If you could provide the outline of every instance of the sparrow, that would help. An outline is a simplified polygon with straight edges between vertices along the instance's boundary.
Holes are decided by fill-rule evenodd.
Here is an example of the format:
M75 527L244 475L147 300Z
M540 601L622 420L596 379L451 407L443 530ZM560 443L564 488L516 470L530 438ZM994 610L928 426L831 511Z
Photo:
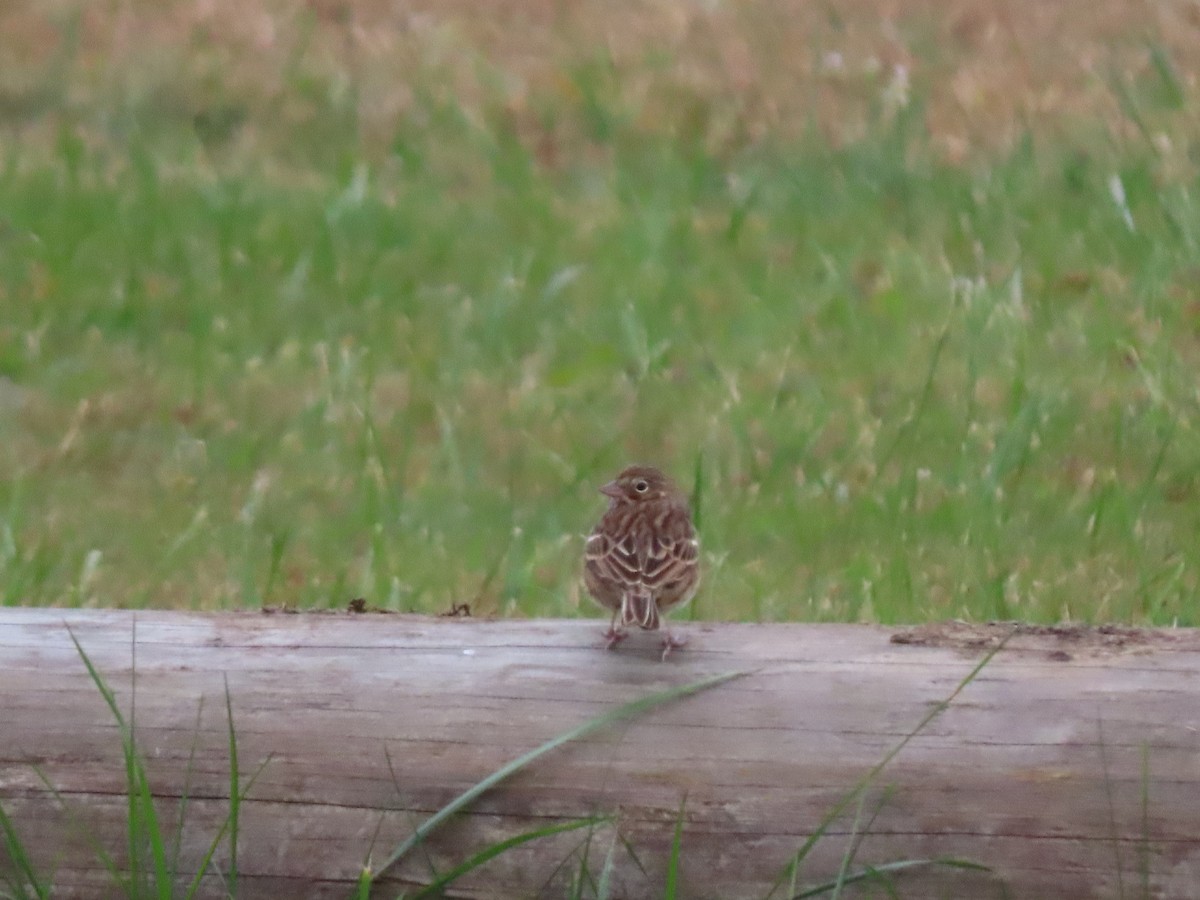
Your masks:
M599 490L609 499L609 507L586 540L583 579L588 592L599 605L613 612L609 629L603 635L610 650L626 637L625 628L635 625L646 630L659 630L668 611L691 600L699 584L699 546L687 500L669 478L655 467L635 465L626 468ZM662 660L685 643L664 627Z

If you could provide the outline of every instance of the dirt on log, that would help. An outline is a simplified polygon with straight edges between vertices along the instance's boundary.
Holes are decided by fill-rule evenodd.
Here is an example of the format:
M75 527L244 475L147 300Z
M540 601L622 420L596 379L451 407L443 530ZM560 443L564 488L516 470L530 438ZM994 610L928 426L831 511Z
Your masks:
M446 893L466 897L566 897L571 880L585 879L581 896L592 896L607 863L611 897L662 897L677 820L683 815L678 897L761 897L831 809L957 687L985 654L1007 639L1003 649L882 771L819 839L799 869L798 886L833 879L850 853L849 873L902 860L954 858L990 867L986 873L928 864L891 875L895 893L905 897L1196 897L1200 886L1200 632L950 624L907 629L844 625L684 623L688 646L660 663L656 636L636 634L614 651L603 650L598 621L502 621L363 614L213 614L12 608L0 610L0 804L34 867L60 897L121 895L98 850L123 864L129 850L127 786L119 729L70 637L72 633L114 692L143 756L170 854L183 808L174 876L186 885L229 815L230 747L225 685L231 705L242 791L236 859L237 897L348 897L364 863L377 866L426 818L462 791L535 746L627 701L726 671L748 674L561 746L480 799L387 873L376 894L389 897L428 883L485 847L522 833L585 816L612 815L612 822L524 843L457 879ZM233 854L222 839L200 895L226 896ZM14 876L12 850L0 842L0 875ZM885 893L870 882L844 896Z

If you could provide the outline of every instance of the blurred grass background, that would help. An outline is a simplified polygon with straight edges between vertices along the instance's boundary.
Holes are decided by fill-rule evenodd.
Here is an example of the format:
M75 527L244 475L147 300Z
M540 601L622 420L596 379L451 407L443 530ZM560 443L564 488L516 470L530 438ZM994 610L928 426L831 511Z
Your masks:
M0 594L4 603L233 608L263 604L338 608L357 596L387 609L439 612L466 601L477 615L595 615L577 585L582 538L604 506L595 488L630 460L659 463L696 494L707 577L690 614L702 619L908 621L953 617L1197 624L1200 310L1200 8L1194 3L1061 2L847 3L412 3L256 0L11 0L0 8Z

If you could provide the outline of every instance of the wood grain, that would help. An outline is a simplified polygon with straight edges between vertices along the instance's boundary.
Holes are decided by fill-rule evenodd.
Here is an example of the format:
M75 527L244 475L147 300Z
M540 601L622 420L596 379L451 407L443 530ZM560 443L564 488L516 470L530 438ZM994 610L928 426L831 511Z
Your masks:
M179 877L189 878L228 812L229 770L225 683L231 696L243 781L262 767L241 810L238 897L345 897L365 860L379 862L427 816L500 765L589 718L646 694L729 670L750 674L561 748L485 796L398 867L380 897L422 884L487 845L529 829L595 813L614 813L622 840L616 847L613 897L661 897L675 821L686 796L680 897L760 897L829 809L957 684L1012 627L947 625L908 630L842 625L684 624L689 646L661 664L654 635L634 635L614 653L601 650L599 621L491 621L379 615L197 614L141 611L0 609L0 800L32 857L62 897L118 895L91 842L122 860L126 845L126 791L119 732L68 635L68 625L132 717L163 821L172 828L187 785ZM900 896L1004 897L1195 897L1200 885L1200 640L1198 632L1028 628L1017 634L946 710L906 746L869 789L856 831L854 804L818 843L800 875L806 885L834 877L848 847L857 842L856 865L953 855L992 867L992 874L925 867L894 878ZM523 845L455 883L451 896L560 896L585 864L597 878L615 832L595 830L583 864L583 830ZM222 896L222 882L208 875L205 896ZM58 790L61 803L44 787L34 764ZM227 868L230 850L223 844L216 859ZM0 848L0 871L12 867Z

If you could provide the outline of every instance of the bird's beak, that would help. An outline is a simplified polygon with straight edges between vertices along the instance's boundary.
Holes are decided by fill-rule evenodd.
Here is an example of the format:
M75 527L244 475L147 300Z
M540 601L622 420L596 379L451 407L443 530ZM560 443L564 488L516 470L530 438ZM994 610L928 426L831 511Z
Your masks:
M602 494L615 499L619 498L624 494L616 481L612 481L602 486L599 490Z

